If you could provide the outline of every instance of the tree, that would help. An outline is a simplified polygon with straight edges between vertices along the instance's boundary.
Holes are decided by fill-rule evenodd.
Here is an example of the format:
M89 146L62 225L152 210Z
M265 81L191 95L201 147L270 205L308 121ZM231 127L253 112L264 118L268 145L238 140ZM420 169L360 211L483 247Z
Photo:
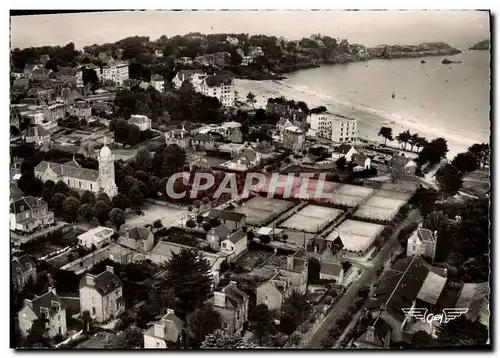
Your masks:
M88 222L89 222L92 220L93 214L93 204L91 203L87 203L85 204L81 204L78 211L78 215L82 217Z
M466 317L462 315L457 318L439 326L437 330L437 334L440 341L445 344L451 346L458 346L456 345L465 346L469 345L472 346L485 345L489 336L488 328L477 320L473 322L466 318Z
M56 213L61 213L61 212L63 208L63 204L66 199L66 197L64 194L60 193L56 193L52 196L50 204L53 209Z
M106 193L102 192L100 192L96 197L96 201L101 201L105 203L110 206L112 206L112 202L108 195Z
M251 104L254 109L255 109L256 97L252 92L249 92L247 95L247 102Z
M179 254L172 254L172 258L166 264L166 283L173 288L175 296L179 301L179 307L181 312L185 314L192 311L201 306L211 289L212 281L210 266L208 262L201 253L193 249L182 249Z
M116 231L119 232L120 228L125 222L125 214L122 209L117 208L113 208L109 213L109 219L116 228Z
M36 178L33 171L24 171L17 183L19 189L27 196L41 196L43 188L43 184L40 179Z
M454 166L450 164L446 164L436 172L435 176L439 186L444 195L448 196L452 196L458 193L461 188L463 184L463 174Z
M415 144L417 148L422 148L429 144L429 143L426 138L422 137L419 137L418 140L419 141Z
M267 235L263 235L259 236L259 241L263 244L269 244L271 242L271 238Z
M130 203L131 201L131 206L135 209L140 208L144 200L144 195L140 188L137 184L134 184L129 193Z
M161 219L158 219L153 222L153 226L155 229L159 229L163 227L163 225Z
M280 330L286 334L290 334L304 321L310 316L312 310L311 305L308 300L306 295L303 295L296 291L293 291L291 295L283 301L282 309Z
M380 132L379 130L378 136L382 136L385 140L384 145L386 145L387 140L393 141L392 128L390 127L381 127Z
M480 168L480 164L478 160L478 157L472 153L468 152L464 152L466 153L460 153L456 155L451 164L453 165L464 174L470 172L472 172Z
M117 209L125 210L130 207L131 203L129 198L123 194L121 193L119 193L113 197L112 202L114 208L119 208Z
M35 319L32 323L32 325L28 332L27 338L28 342L32 347L34 344L42 344L43 346L47 346L47 335L48 329L47 325L48 321L45 317L41 316L41 317Z
M420 137L419 136L417 133L413 133L408 140L409 143L411 147L411 151L413 151L414 148L419 142Z
M397 139L398 143L402 143L404 144L403 149L406 149L406 146L409 141L411 137L409 130L402 132L396 136L396 141Z
M345 168L346 164L346 160L345 156L340 157L336 162L336 165L337 169L342 170Z
M221 329L217 329L216 331L212 333L207 335L204 340L201 347L203 349L211 349L209 348L218 349L239 349L252 347L244 343L241 335L237 333L229 333Z
M308 282L312 283L317 282L320 278L320 274L321 266L319 260L313 257L309 259L308 270Z
M276 328L273 321L272 316L268 309L267 305L261 304L253 308L249 319L252 323L253 331L255 336L261 345L263 338L273 334Z
M411 339L411 343L410 344L412 348L425 348L432 347L435 343L435 341L431 335L424 331L418 331L413 334L413 335Z
M444 212L440 210L438 211L434 211L425 216L423 227L428 229L432 231L432 232L436 231L440 231L446 223L447 217L444 213Z
M105 225L105 224L108 219L109 212L111 211L112 207L105 202L101 201L97 201L93 208L93 214L96 219L101 225Z
M63 202L62 206L63 214L64 218L70 222L74 222L77 218L80 205L80 201L72 196L71 196L66 198Z
M85 190L81 197L81 202L85 204L94 204L96 200L95 195L94 193L88 190Z
M205 306L198 308L189 316L188 321L188 326L189 330L188 334L190 334L194 344L198 346L202 344L203 341L207 335L212 333L216 330L221 328L222 324L220 314L216 311L210 306Z
M144 339L142 331L136 327L128 327L117 336L117 339L112 340L112 343L106 346L106 348L111 349L138 349L143 348L144 343Z
M485 143L481 144L474 144L470 147L468 148L468 152L476 156L477 159L481 166L482 167L483 167L489 162L489 158L490 154L489 145Z
M53 193L62 193L66 195L70 189L68 185L62 181L59 181L55 184L54 188Z

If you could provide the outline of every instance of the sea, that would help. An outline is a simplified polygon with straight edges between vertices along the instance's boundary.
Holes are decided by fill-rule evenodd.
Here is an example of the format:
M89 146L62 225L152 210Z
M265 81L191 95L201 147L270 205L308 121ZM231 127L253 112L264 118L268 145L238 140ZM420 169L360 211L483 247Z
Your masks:
M490 131L490 60L488 51L466 51L460 54L446 57L450 60L461 63L442 64L443 56L392 60L380 59L344 64L326 65L316 68L298 71L287 75L286 79L279 81L251 81L241 80L235 81L242 100L250 90L261 97L261 106L265 106L264 98L283 95L287 98L306 101L309 107L323 105L331 112L345 115L358 119L359 136L376 141L378 131L382 125L392 127L394 136L407 129L430 140L439 137L447 139L450 152L448 157L452 157L475 143L489 143Z

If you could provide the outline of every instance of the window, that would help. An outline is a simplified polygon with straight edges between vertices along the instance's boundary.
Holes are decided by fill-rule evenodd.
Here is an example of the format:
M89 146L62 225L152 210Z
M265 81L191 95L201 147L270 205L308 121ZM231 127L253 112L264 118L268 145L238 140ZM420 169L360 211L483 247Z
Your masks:
M95 315L96 313L96 308L94 307L92 307L92 315Z
M413 252L414 251L416 251L416 247L414 244L412 247Z
M224 248L226 248L226 243L223 243L222 246Z
M92 190L92 182L90 185L90 190Z
M57 318L58 322L62 321L61 320L61 317L58 313Z

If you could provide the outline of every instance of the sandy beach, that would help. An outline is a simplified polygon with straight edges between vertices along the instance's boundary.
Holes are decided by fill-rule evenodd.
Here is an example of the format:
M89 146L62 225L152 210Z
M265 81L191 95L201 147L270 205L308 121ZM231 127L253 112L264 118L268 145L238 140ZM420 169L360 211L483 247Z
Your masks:
M449 151L447 156L450 160L457 154L465 151L473 142L457 136L443 130L439 131L433 129L431 131L415 122L401 119L395 113L385 114L381 114L369 108L359 106L355 106L348 102L333 98L329 96L313 93L306 88L293 87L281 81L274 80L266 81L256 81L236 79L235 85L239 100L246 101L246 95L251 91L256 97L256 101L255 108L265 108L269 97L278 97L283 96L288 99L298 100L306 102L310 108L322 105L326 107L329 112L341 115L358 120L359 137L371 141L382 143L384 139L378 135L381 126L392 127L394 136L406 130L410 130L411 133L416 133L430 140L441 136L447 140ZM394 141L386 143L397 147L397 141Z

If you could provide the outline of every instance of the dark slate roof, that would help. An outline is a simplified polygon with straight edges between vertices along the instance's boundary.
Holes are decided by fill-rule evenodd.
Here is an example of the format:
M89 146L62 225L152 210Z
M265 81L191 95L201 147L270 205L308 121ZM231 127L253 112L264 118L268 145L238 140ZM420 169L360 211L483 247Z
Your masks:
M42 295L31 300L31 305L34 312L39 318L42 310L48 310L50 314L57 312L57 308L60 304L61 309L65 309L65 305L58 295L56 295L53 291L49 291Z
M142 227L134 227L129 231L130 235L131 238L135 240L147 240L150 234L150 230L146 228Z
M244 231L240 229L228 237L228 238L232 243L236 243L245 238L247 235Z
M338 152L345 155L345 153L346 155L349 151L353 146L349 144L341 144L339 147Z
M226 300L228 299L232 301L231 303L236 307L242 305L247 301L248 301L248 295L239 289L235 283L231 283L224 287L222 291L226 294Z
M424 241L434 241L434 236L431 230L423 228L418 228L417 231L418 238Z
M86 275L81 278L80 283L80 288L85 287L94 287L102 296L106 295L111 292L122 286L122 282L115 274L107 270L94 277L94 285L88 285L86 279Z
M97 170L71 166L66 165L52 162L42 161L35 167L35 171L43 172L48 166L52 170L59 176L65 176L78 179L92 181L96 181L99 177L99 171Z
M231 85L233 81L232 80L231 76L227 74L219 74L217 75L211 76L207 76L206 80L205 81L208 87L214 87L224 85Z
M23 197L20 199L15 201L10 204L10 212L13 213L20 213L29 210L31 210L42 205L43 201L43 199L34 197L32 196L25 196L27 197Z
M230 235L230 231L224 224L220 224L220 225L216 227L211 229L212 233L220 238L224 240L225 239Z
M398 168L402 168L403 167L412 159L401 155L394 155L389 161L390 166Z
M21 272L25 272L34 267L36 267L36 263L29 255L25 254L25 255L18 257L13 257L12 262L13 273L18 273L20 269Z
M334 255L344 248L344 245L340 237L339 235L336 239L332 241L331 246L332 254Z
M61 75L71 76L75 76L79 70L74 68L68 67L63 67L59 66L58 69L58 73Z
M183 320L176 316L175 313L170 312L165 315L158 321L147 323L152 326L145 332L146 335L151 336L163 339L167 341L173 342L177 342L179 338L179 335L185 324ZM165 328L161 337L155 336L154 324L164 325Z
M365 161L367 158L368 157L362 154L356 153L352 156L352 161L361 166L364 166L365 162Z
M374 299L368 304L368 308L385 308L391 315L403 322L405 315L401 309L411 307L414 300L417 299L418 294L430 270L428 265L420 256L412 256L397 261L393 266L393 268L385 272L374 295Z
M219 218L225 220L234 221L238 221L238 223L241 219L246 218L246 215L244 214L233 211L222 210L216 209L211 209L209 213L209 217Z
M77 101L74 105L75 108L86 109L87 109L91 108L90 104L88 102L84 101Z

